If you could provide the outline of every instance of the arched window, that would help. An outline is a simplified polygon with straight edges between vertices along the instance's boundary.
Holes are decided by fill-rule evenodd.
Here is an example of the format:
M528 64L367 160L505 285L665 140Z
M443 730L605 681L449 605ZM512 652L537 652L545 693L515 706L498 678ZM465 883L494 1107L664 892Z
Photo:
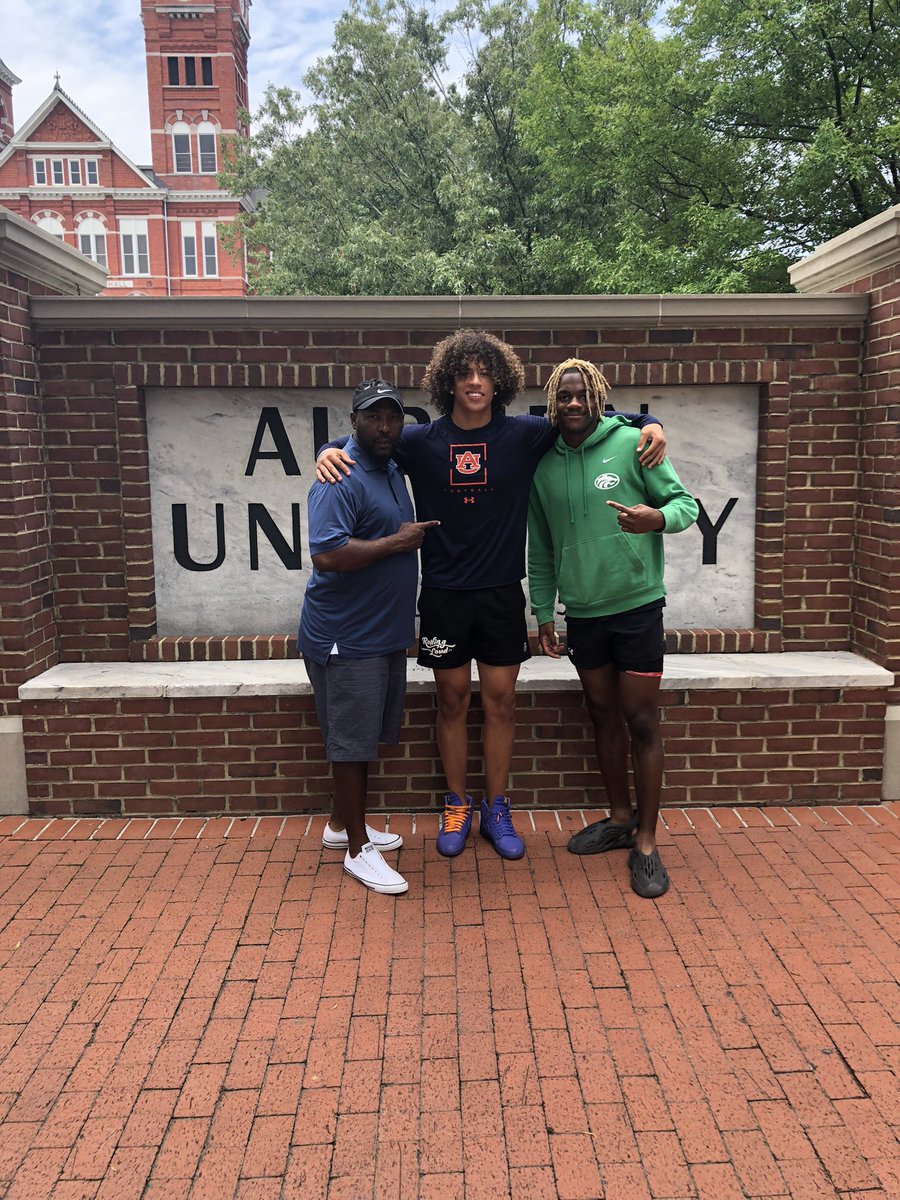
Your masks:
M203 121L197 127L197 134L199 157L199 169L202 174L215 174L217 170L216 129L210 121Z
M171 128L174 167L175 173L192 173L192 163L190 131L189 126L184 122L179 121L173 124Z
M62 222L56 217L46 214L37 219L36 223L39 228L59 239L64 241L65 233Z
M106 242L106 231L104 225L99 219L91 217L81 221L77 228L78 247L83 254L92 259L101 266L107 267Z

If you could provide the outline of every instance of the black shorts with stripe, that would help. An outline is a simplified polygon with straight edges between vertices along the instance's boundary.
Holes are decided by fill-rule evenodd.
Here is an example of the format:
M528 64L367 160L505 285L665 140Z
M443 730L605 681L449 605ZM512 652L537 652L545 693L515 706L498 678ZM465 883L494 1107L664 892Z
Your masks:
M595 618L566 618L567 655L578 669L593 670L613 663L620 671L636 673L657 674L662 673L665 648L663 616L664 600L660 599L624 612Z

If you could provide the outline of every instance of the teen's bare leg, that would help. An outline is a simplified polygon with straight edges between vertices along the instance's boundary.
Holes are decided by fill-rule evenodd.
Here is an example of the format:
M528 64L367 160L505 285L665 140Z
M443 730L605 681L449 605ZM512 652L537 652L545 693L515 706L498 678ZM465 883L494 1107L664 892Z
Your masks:
M659 704L660 678L621 672L619 678L619 693L630 737L632 764L639 820L636 836L636 849L642 854L649 855L656 848L656 831L660 805L663 770L663 747L660 724Z
M436 728L437 742L448 790L463 799L466 795L466 782L468 762L468 743L467 720L471 696L471 663L466 663L462 667L434 670L437 698L437 717Z
M340 832L344 831L346 827L341 807L341 802L336 785L332 797L332 813L328 823L331 829L335 832Z
M629 734L622 707L619 684L620 673L613 663L598 668L579 670L589 716L592 724L598 762L607 796L611 822L615 824L627 824L631 819L631 805L628 782L628 762Z
M515 687L521 664L506 666L495 666L477 662L484 720L483 727L483 749L486 795L489 802L498 795L503 796L507 795L515 728Z

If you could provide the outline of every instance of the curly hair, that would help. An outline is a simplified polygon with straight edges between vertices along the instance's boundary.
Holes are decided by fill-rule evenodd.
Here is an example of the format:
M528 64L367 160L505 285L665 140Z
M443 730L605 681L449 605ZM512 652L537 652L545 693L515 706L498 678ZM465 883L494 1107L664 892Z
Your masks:
M494 384L492 415L504 410L524 386L524 369L519 358L510 346L486 331L462 329L440 341L435 347L421 384L423 390L428 393L434 406L442 416L450 416L454 403L454 382L470 363L481 363Z
M558 365L552 373L545 387L548 396L547 417L552 425L557 425L557 411L556 396L563 376L570 371L578 371L581 375L585 385L590 412L602 420L604 407L608 397L609 385L605 377L596 365L585 360L571 357Z

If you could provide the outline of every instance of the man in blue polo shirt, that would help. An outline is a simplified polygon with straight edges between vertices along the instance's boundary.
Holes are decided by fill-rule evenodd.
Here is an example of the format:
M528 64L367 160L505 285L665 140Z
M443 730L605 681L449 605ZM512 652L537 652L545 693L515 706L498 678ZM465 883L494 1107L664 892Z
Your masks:
M378 757L378 742L398 743L406 685L406 650L415 641L416 555L426 533L437 521L416 522L403 475L391 458L404 426L404 408L394 386L377 378L361 384L354 393L351 414L353 434L347 448L360 467L342 489L314 482L308 496L309 539L313 568L301 612L298 642L314 692L316 707L334 783L333 811L322 840L326 848L345 849L344 870L372 890L395 895L407 891L408 882L383 859L381 851L401 847L401 837L373 830L365 822L368 764Z

